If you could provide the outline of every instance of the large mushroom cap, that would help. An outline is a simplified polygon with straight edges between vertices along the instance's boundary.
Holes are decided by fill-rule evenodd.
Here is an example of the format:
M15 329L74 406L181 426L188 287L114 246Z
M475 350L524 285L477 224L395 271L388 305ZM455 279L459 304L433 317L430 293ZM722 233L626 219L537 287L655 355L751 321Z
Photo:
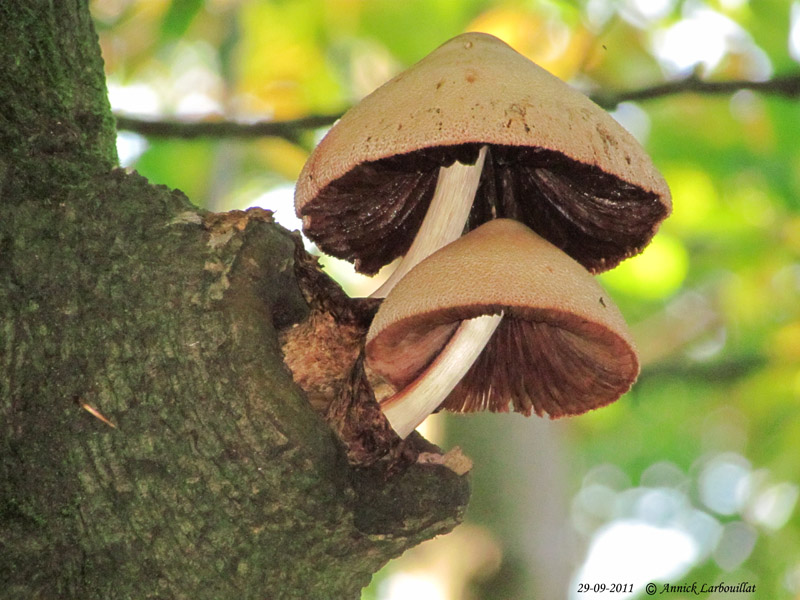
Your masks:
M460 321L482 315L504 313L503 321L470 370L441 406L454 411L492 410L506 411L510 402L521 413L549 414L552 418L582 413L612 402L628 390L637 377L639 368L634 346L623 317L599 284L582 266L519 222L503 219L491 221L429 256L415 267L394 288L377 313L366 339L367 364L400 390L426 369Z
M520 219L592 271L601 271L642 250L672 207L668 187L636 140L602 108L492 35L469 33L454 38L362 100L336 123L312 154L299 177L296 190L296 209L308 236L330 254L356 262L357 269L370 274L406 252L431 200L439 167L455 162L474 163L480 145L491 144L470 222L471 229L494 216Z

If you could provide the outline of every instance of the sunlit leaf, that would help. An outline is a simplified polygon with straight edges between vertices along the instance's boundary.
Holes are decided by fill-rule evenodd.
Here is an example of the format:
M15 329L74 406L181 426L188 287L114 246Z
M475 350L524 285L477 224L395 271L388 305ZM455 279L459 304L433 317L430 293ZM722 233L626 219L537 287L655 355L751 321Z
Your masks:
M382 40L395 57L405 64L410 65L449 39L463 32L472 18L479 13L481 9L490 3L485 0L466 0L457 2L450 0L404 0L400 3L396 0L369 0L362 3L361 30L365 36Z
M148 148L135 164L135 168L151 181L179 189L189 196L196 204L206 201L209 187L209 177L213 174L212 164L215 151L210 144L192 143L176 141L152 140Z
M592 39L591 35L579 25L567 23L557 12L543 8L541 12L521 13L519 9L510 5L506 5L487 10L482 13L469 24L468 29L489 33L501 39L534 62L563 79L571 79L586 59L591 47Z
M257 142L257 149L263 162L263 167L283 177L288 181L295 181L308 157L308 153L294 144L280 138L266 138Z
M167 40L177 38L184 34L196 16L203 8L205 4L205 0L172 0L166 13L161 23L161 33L162 39Z
M652 299L664 298L676 292L681 286L688 272L689 260L687 251L679 240L667 234L661 234L656 236L642 254L625 261L619 266L601 276L603 283L627 294L641 298Z
M663 169L671 190L673 205L673 213L665 224L666 228L684 232L701 231L712 231L719 228L718 223L721 217L721 207L717 191L710 175L705 171L693 166L677 166Z
M776 330L772 336L769 345L769 352L775 358L776 362L788 362L800 365L800 321L795 321L784 326Z
M299 0L295 2L267 3L249 3L244 5L240 13L241 38L236 55L238 67L238 90L241 95L241 107L247 113L278 119L291 119L313 112L332 112L341 106L343 98L334 74L328 68L324 49L321 45L321 28L323 24L323 15L314 0Z

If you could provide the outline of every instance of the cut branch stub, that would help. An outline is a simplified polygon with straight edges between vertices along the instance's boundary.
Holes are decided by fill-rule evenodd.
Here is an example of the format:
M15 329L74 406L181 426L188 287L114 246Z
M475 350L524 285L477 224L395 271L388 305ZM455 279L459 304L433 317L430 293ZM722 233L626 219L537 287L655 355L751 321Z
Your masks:
M295 205L307 235L326 253L355 262L357 269L369 275L408 251L432 200L440 169L455 164L474 165L483 146L488 148L474 204L465 228L469 230L494 217L510 217L524 222L594 273L608 269L643 249L672 208L668 186L638 143L621 125L588 98L488 34L469 33L454 38L365 98L334 126L311 155L298 180Z
M519 222L497 218L429 256L406 275L394 289L378 311L367 336L366 351L367 365L390 383L400 395L428 373L456 327L478 316L504 314L501 323L455 388L441 399L441 407L458 412L515 410L529 416L531 412L553 418L578 414L612 403L629 389L638 375L639 366L635 348L622 315L598 283L582 266ZM397 405L397 397L381 398L385 405ZM396 429L405 416L391 422Z

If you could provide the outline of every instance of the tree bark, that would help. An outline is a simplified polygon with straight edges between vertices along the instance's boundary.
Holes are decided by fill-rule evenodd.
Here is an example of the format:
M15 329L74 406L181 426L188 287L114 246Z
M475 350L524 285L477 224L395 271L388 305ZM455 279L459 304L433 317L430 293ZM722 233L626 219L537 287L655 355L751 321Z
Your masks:
M115 131L106 95L102 63L86 0L5 0L0 6L0 284L0 598L356 598L378 568L407 548L457 525L468 499L468 480L442 465L414 463L399 472L349 466L345 446L310 405L283 362L278 332L309 315L309 307L296 273L297 239L260 210L217 217L198 210L181 194L116 168Z

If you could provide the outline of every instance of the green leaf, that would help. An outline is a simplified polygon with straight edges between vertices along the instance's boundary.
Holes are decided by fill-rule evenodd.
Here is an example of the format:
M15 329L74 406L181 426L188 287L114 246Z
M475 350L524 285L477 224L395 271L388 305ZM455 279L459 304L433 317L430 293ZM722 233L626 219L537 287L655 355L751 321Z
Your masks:
M204 6L204 0L172 0L167 10L161 23L160 33L162 42L176 39L182 37L186 32L194 19Z

